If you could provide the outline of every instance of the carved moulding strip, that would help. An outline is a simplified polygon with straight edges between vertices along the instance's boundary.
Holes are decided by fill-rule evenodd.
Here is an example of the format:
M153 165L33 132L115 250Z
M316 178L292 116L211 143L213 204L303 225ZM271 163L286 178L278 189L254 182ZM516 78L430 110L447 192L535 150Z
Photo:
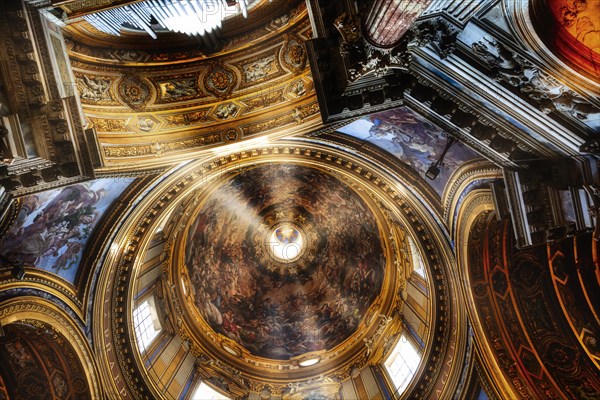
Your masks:
M121 394L123 398L141 398L153 392L147 385L139 371L139 364L131 354L137 351L131 347L132 339L128 327L131 311L128 299L131 295L131 275L137 267L136 257L152 235L148 235L157 225L162 211L172 207L173 202L206 175L238 160L251 164L262 157L289 157L311 163L317 162L329 164L337 170L360 177L375 188L388 208L399 214L403 221L409 221L414 236L424 248L428 249L427 258L432 277L435 294L437 314L431 343L426 352L421 378L410 391L415 397L424 398L434 392L439 395L451 390L452 383L458 382L460 373L448 359L460 359L463 355L466 334L463 325L465 321L454 294L456 289L448 275L452 264L452 256L439 226L426 210L420 208L411 196L400 190L386 170L379 167L367 167L356 157L344 151L320 145L301 145L291 142L238 151L207 162L198 162L184 167L166 181L163 187L147 197L117 235L114 242L123 250L108 255L100 278L98 299L94 313L97 323L94 327L95 335L98 339L97 349L109 349L101 354L106 376L111 378L111 392ZM113 336L105 336L103 331L114 332Z
M106 158L130 157L132 158L153 155L160 158L166 152L178 150L184 150L189 147L206 146L221 142L221 135L218 133L214 133L198 136L198 137L172 142L157 142L154 144L123 146L103 146L104 154Z
M474 367L477 376L482 389L483 389L490 400L501 400L503 397L500 396L499 391L495 382L493 375L494 371L489 371L485 366L482 360L483 358L476 346L474 350L476 361Z
M184 137L178 140L172 140L163 142L159 141L148 143L125 145L116 145L102 144L104 163L105 167L101 171L109 171L113 170L126 171L141 167L146 169L161 166L168 166L184 160L195 159L204 154L212 148L233 142L243 144L245 140L260 137L266 141L275 138L293 135L300 135L310 131L320 124L318 104L315 99L309 97L300 101L299 105L292 110L278 113L269 118L256 121L253 116L237 123L226 124L224 130L218 131L205 129L201 130L199 136L188 138Z
M90 394L92 398L103 398L103 393L98 372L96 361L91 348L84 334L68 314L53 303L45 299L29 296L25 296L8 300L0 303L0 324L5 325L24 320L28 320L39 321L50 326L56 331L60 333L70 343L82 366L86 376L91 393Z
M456 222L460 208L460 203L467 200L460 197L469 195L465 191L470 185L479 181L483 182L502 177L502 170L498 167L486 161L476 160L476 161L463 165L454 172L444 190L441 203L444 204L444 218L456 242L457 228Z

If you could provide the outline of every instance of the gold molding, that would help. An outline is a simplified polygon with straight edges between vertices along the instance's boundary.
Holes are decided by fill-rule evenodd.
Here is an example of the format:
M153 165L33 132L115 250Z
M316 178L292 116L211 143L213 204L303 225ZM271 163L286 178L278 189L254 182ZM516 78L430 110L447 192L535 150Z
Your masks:
M460 197L468 186L474 182L480 180L488 180L498 178L502 178L502 169L486 160L474 160L463 165L455 171L447 183L442 196L442 204L444 204L444 210L443 217L453 235L456 235L458 225L455 220L459 205Z

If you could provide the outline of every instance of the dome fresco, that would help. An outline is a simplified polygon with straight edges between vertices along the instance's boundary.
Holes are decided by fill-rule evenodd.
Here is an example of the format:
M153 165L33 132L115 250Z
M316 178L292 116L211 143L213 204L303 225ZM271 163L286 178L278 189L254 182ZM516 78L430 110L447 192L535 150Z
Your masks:
M386 261L376 219L364 200L352 189L332 175L316 168L291 164L268 164L244 170L228 181L223 182L207 195L189 227L185 247L185 263L194 291L194 303L202 317L215 331L228 337L241 345L254 355L271 359L284 360L312 351L329 350L347 339L357 328L365 312L381 291Z

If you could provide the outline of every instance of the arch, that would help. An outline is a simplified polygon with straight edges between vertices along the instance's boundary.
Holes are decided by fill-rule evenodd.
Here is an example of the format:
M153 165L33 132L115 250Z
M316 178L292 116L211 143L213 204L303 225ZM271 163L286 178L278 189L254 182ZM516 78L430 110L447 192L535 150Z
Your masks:
M6 336L0 339L0 351L3 359L6 357L10 362L4 364L1 371L5 384L15 383L19 387L18 392L11 393L11 388L7 392L16 398L31 398L26 396L27 385L31 381L27 376L39 376L46 379L47 398L61 397L67 393L93 399L101 397L95 362L86 337L74 321L62 310L50 301L36 297L25 296L0 303L0 323L4 328ZM16 369L17 366L23 368L27 367L29 372Z
M480 356L480 362L483 366L482 370L492 376L488 381L493 383L492 389L497 398L515 398L519 397L509 382L502 373L498 373L501 369L494 355L492 344L487 340L486 335L474 297L472 282L470 276L469 250L467 246L473 239L479 226L489 219L495 217L493 198L490 190L476 190L469 193L459 206L456 227L457 236L456 241L464 245L457 249L458 268L462 277L460 284L462 293L465 300L467 313L472 326L475 339L476 351Z
M600 79L600 55L588 48L560 26L558 22L550 10L549 0L538 0L534 1L526 0L504 0L503 4L510 24L517 36L527 44L545 63L553 76L561 76L561 80L565 80L568 87L582 87L590 93L598 93L598 83Z

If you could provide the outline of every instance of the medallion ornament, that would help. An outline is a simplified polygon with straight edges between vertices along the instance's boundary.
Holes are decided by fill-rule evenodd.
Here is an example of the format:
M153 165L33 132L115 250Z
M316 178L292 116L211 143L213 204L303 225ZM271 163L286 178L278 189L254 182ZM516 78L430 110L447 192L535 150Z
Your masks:
M205 75L203 80L206 90L218 98L226 98L231 94L235 87L237 82L237 78L235 72L230 68L221 63L213 63Z
M296 73L300 73L306 67L307 55L306 50L300 38L294 35L290 35L285 41L280 53L281 64Z
M118 85L118 90L120 98L133 110L138 111L144 110L151 96L150 85L137 75L130 75L128 74L123 76Z

